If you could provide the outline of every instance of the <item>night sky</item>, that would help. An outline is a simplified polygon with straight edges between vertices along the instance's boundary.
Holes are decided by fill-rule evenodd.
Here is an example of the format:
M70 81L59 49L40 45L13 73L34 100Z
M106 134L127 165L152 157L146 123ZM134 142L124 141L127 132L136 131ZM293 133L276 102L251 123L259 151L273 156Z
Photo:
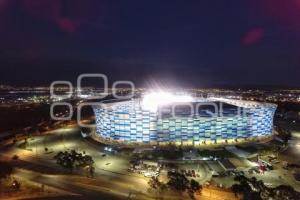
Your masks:
M187 1L179 0L135 0L125 1L109 0L105 1L97 0L0 0L0 82L5 84L18 85L46 85L55 80L64 80L75 81L79 73L103 73L107 75L110 83L116 80L132 80L139 86L147 86L155 84L184 87L265 85L294 86L300 86L300 0L191 0Z

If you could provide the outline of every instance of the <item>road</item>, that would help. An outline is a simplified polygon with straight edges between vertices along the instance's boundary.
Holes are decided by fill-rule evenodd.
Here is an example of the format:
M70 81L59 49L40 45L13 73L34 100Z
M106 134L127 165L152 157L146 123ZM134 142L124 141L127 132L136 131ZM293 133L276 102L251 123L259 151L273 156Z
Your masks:
M17 148L17 144L12 146L0 147L1 154L0 158L10 161L13 155L18 155L20 160L12 161L15 166L19 168L17 172L19 176L25 177L32 181L42 184L47 185L78 194L83 197L88 197L88 199L99 199L99 197L106 199L128 199L129 195L131 199L151 199L156 198L147 192L149 179L140 175L127 172L129 166L128 157L112 155L100 156L106 152L101 151L101 146L94 146L84 141L76 129L63 129L46 136L36 137L33 139L29 139L28 149ZM75 149L81 152L85 151L95 159L96 172L94 179L86 178L83 172L75 170L73 174L57 165L53 159L56 152L68 150L69 149ZM167 194L163 196L166 199L177 199L177 196ZM45 147L49 148L49 152L45 152ZM52 150L54 153L50 153Z
M159 196L165 199L181 199L184 197L172 192L164 192L164 194L156 194L148 192L148 179L138 174L126 172L129 166L129 158L125 155L111 155L103 150L104 145L95 145L83 139L80 134L79 130L75 127L66 127L52 132L48 135L38 136L28 140L29 144L26 150L17 147L22 141L19 142L15 145L0 148L1 153L0 158L10 161L13 155L18 155L20 159L13 162L15 166L19 168L17 172L19 176L25 177L37 183L47 185L80 195L71 198L106 199L155 199ZM70 150L74 149L79 152L85 152L93 157L95 161L96 173L93 179L85 177L83 171L75 170L71 175L69 171L58 166L52 158L57 152L62 151ZM219 192L216 196L216 192L209 189L205 189L202 195L196 197L202 199L221 199L226 196L232 200L232 194ZM203 181L211 177L211 174L200 174ZM202 165L196 167L201 171L205 171ZM44 151L47 146L48 152ZM105 152L106 156L102 157Z
M131 199L151 199L145 195L140 193L136 193L136 191L131 191L126 188L122 187L122 184L117 183L113 182L108 183L102 180L101 181L97 180L90 180L90 179L78 176L58 175L48 175L22 169L17 169L14 176L19 176L21 177L37 183L46 185L64 190L88 199L99 199L99 198L116 200L123 199L128 199L131 195Z

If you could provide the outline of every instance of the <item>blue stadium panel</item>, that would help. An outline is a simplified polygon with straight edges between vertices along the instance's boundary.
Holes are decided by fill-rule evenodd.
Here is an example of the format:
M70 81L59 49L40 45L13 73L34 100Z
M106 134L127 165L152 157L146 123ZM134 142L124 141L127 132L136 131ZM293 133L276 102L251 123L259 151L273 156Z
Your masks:
M202 113L195 116L183 117L162 117L155 112L147 110L143 110L141 106L133 100L118 102L103 103L104 106L92 106L96 117L96 135L108 140L127 143L155 144L172 142L180 144L199 145L209 143L223 143L227 140L232 140L265 136L272 135L273 123L273 117L277 106L275 104L252 102L238 100L218 99L207 99L208 103L217 100L222 103L226 103L243 109L240 115L236 115L237 112L230 109L223 110L223 115L213 116L208 116Z

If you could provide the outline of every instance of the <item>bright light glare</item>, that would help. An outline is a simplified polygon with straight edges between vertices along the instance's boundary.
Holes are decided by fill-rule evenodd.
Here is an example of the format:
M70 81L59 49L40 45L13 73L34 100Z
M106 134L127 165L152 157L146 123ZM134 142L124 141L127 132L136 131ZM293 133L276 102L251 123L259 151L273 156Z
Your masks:
M153 111L157 111L158 106L170 104L175 103L191 102L194 99L190 96L186 95L174 95L170 93L161 91L157 92L153 92L146 94L143 98L142 103L142 107L147 110Z

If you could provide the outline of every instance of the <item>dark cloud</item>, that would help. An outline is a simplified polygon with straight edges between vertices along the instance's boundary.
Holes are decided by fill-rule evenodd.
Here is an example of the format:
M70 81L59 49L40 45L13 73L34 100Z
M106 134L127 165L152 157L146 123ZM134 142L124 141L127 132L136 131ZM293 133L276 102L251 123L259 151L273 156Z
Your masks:
M247 32L246 33L242 39L242 44L246 46L251 45L253 45L258 43L263 39L265 32L264 34L264 29L262 28L254 28L249 31Z
M179 1L144 1L72 0L0 0L0 80L7 83L30 84L42 84L57 79L76 80L77 75L81 73L105 73L113 80L131 80L141 84L151 84L159 82L165 85L183 85L192 86L215 85L221 84L226 85L269 84L300 85L300 81L296 76L299 72L300 32L297 20L300 16L300 6L294 1L286 1L281 5L279 0L217 1L200 1L194 0L186 2Z

